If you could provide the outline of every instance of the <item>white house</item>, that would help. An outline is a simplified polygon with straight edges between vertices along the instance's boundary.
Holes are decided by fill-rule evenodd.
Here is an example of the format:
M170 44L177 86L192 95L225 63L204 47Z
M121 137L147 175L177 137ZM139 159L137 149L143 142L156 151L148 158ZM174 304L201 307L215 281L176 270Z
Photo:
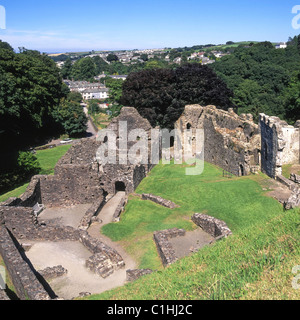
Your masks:
M287 47L287 43L286 42L282 42L278 44L274 47L277 49L285 49Z
M84 100L99 99L107 99L109 96L109 89L107 88L98 88L94 89L86 89L83 91L81 93Z

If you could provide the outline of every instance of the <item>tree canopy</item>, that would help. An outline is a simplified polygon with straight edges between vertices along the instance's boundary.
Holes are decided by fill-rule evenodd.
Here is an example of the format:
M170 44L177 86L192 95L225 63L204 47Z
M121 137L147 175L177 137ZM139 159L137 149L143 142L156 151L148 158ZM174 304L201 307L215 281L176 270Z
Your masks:
M297 89L300 85L298 75L300 71L300 37L294 37L289 40L288 45L286 49L277 49L269 42L265 42L254 44L250 47L240 46L234 50L232 54L224 57L210 66L226 83L234 93L233 103L237 105L240 113L252 112L256 120L259 113L264 113L278 116L291 122L295 121L300 114L300 110L297 112Z
M0 145L1 149L0 172L0 190L7 188L16 182L20 183L36 165L30 155L20 153L38 144L43 143L49 138L58 137L64 133L76 136L85 133L87 120L83 110L78 101L79 97L68 93L69 89L62 81L60 71L53 60L46 55L39 52L21 48L20 53L15 53L9 44L0 41Z
M164 128L172 128L175 122L184 110L184 106L188 104L200 104L205 105L214 104L220 108L226 109L232 105L230 99L232 96L232 92L221 79L219 79L215 72L209 67L194 63L195 64L187 64L174 70L162 68L156 68L142 71L130 74L123 85L123 95L121 99L122 104L134 107L138 110L140 114L148 119L152 126L159 125Z

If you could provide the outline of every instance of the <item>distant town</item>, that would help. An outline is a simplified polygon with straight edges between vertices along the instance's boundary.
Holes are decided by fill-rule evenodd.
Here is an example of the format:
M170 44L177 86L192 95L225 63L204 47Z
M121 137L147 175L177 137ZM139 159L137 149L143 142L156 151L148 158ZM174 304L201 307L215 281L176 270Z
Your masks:
M97 59L101 60L103 64L110 65L118 63L129 68L133 67L133 71L146 68L149 66L173 66L180 65L187 62L197 62L203 65L212 64L223 57L231 54L237 46L249 47L257 42L235 42L229 41L224 45L214 45L210 44L201 46L186 47L180 48L149 49L139 50L101 51L97 51L70 53L48 54L56 63L59 68L63 69L68 59L72 61L72 66L81 59L86 58ZM82 77L79 79L74 79L73 76L67 77L71 79L64 79L64 83L68 86L71 92L79 92L82 96L83 100L92 100L94 99L105 100L109 98L109 89L105 84L105 78L109 77L116 80L126 80L128 74L121 74L102 71L101 73L96 75L88 81L82 81ZM276 49L284 49L288 46L286 42L273 43Z

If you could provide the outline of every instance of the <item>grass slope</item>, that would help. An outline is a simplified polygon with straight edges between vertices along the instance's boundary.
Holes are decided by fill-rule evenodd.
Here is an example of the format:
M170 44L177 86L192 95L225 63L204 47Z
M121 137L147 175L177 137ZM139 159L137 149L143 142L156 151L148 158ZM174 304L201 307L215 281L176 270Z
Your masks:
M292 268L299 263L299 257L300 251L299 247L300 233L299 212L293 211L282 213L266 222L254 225L239 231L232 236L203 249L191 256L180 260L166 269L141 278L137 281L99 295L94 295L88 298L96 301L100 299L133 300L176 300L197 299L201 300L228 299L232 300L239 299L280 299L284 300L299 299L299 290L293 289L292 281L295 276L292 272Z
M136 191L138 193L151 193L173 201L181 207L172 210L158 205L149 201L144 201L137 197L131 196L119 223L108 224L102 228L101 232L113 240L119 242L137 261L140 268L150 268L162 271L163 268L153 241L153 231L176 227L191 230L196 229L190 218L195 212L205 213L225 221L234 233L254 225L263 223L283 212L282 206L272 198L266 197L259 183L259 179L268 179L263 175L230 179L222 177L222 169L205 162L205 169L202 175L196 176L185 176L186 165L158 165L151 172L147 178L143 180Z
M204 173L199 176L188 176L184 174L185 166L171 165L157 165L137 189L138 193L149 192L171 200L182 207L172 210L166 209L150 202L131 197L120 222L105 226L101 231L116 241L120 241L132 255L139 260L141 268L150 267L159 271L119 288L87 298L93 300L105 299L128 300L136 300L221 299L299 299L299 291L292 288L293 273L292 268L299 263L300 217L298 209L284 212L281 205L273 199L266 196L259 183L269 179L264 175L228 179L222 177L222 170L206 162ZM203 212L226 221L234 235L204 248L194 255L182 259L164 270L161 266L152 237L153 231L171 227L194 228L188 218L195 212Z

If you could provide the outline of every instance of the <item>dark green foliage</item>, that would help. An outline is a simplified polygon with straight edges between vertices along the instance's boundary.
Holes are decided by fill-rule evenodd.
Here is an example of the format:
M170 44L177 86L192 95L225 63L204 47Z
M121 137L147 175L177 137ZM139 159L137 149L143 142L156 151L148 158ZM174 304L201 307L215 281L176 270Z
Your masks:
M120 113L123 106L121 105L114 104L110 106L108 110L109 117L109 121L110 120L118 116L119 116Z
M203 105L214 104L220 108L226 109L231 106L230 98L232 94L223 81L219 79L215 73L211 69L206 66L202 66L199 64L188 64L174 70L162 68L157 68L138 72L130 74L124 83L123 88L123 95L121 100L121 104L135 107L141 115L147 118L153 126L159 125L165 128L172 128L174 123L179 117L183 111L185 105L190 104L201 104Z
M13 146L17 148L28 145L28 142L32 143L35 138L40 138L44 135L49 134L55 129L53 126L52 112L53 108L59 104L60 100L65 94L64 87L58 69L55 64L48 56L39 54L39 52L22 49L22 53L16 54L9 49L0 49L0 140L1 146L10 150Z
M40 169L40 165L36 157L33 153L29 152L20 151L17 155L16 161L13 165L11 170L4 172L0 172L0 192L2 193L8 191L13 186L17 186L21 185L28 180L32 176L39 173Z
M1 39L0 42L0 49L6 49L13 52L14 51L12 47L11 47L9 43L5 42L4 43Z
M69 79L69 81L72 77L72 62L70 58L68 58L65 62L61 70L61 74L63 79Z
M106 83L106 87L109 88L109 102L115 104L119 104L122 96L122 91L124 80L120 79L115 79L108 77L107 76L105 83Z
M79 80L84 81L88 81L93 80L96 75L96 67L94 62L92 58L88 57L76 61L72 68L72 72L71 73L72 77L75 81Z
M95 100L90 100L88 104L88 113L91 114L99 113L100 111L99 103Z
M73 91L75 92L70 92L67 97L68 100L71 101L79 103L81 103L82 99L82 95L78 92Z
M300 113L297 109L297 84L297 78L295 74L299 73L300 67L300 56L298 44L298 37L290 38L286 49L275 49L273 45L269 42L265 42L254 44L250 47L238 46L230 56L225 56L210 67L225 81L229 88L233 90L234 94L233 102L239 107L239 113L252 113L257 121L259 113L264 113L281 117L292 122L298 119Z
M53 116L58 124L61 126L62 131L66 133L70 136L75 137L81 136L85 134L87 129L87 124L88 120L84 112L82 107L79 103L63 99L60 104L53 112Z
M94 58L93 56L93 60L95 64L95 70L97 75L98 75L104 72L108 72L109 70L109 64L107 63L101 58L99 56L95 56Z
M41 168L36 156L33 153L29 152L24 152L20 151L19 153L18 162L18 167L21 168L24 173L26 177L26 178L31 175L37 174L40 170Z
M118 55L113 54L109 54L107 57L107 61L112 62L114 61L118 61L119 60L117 56Z

